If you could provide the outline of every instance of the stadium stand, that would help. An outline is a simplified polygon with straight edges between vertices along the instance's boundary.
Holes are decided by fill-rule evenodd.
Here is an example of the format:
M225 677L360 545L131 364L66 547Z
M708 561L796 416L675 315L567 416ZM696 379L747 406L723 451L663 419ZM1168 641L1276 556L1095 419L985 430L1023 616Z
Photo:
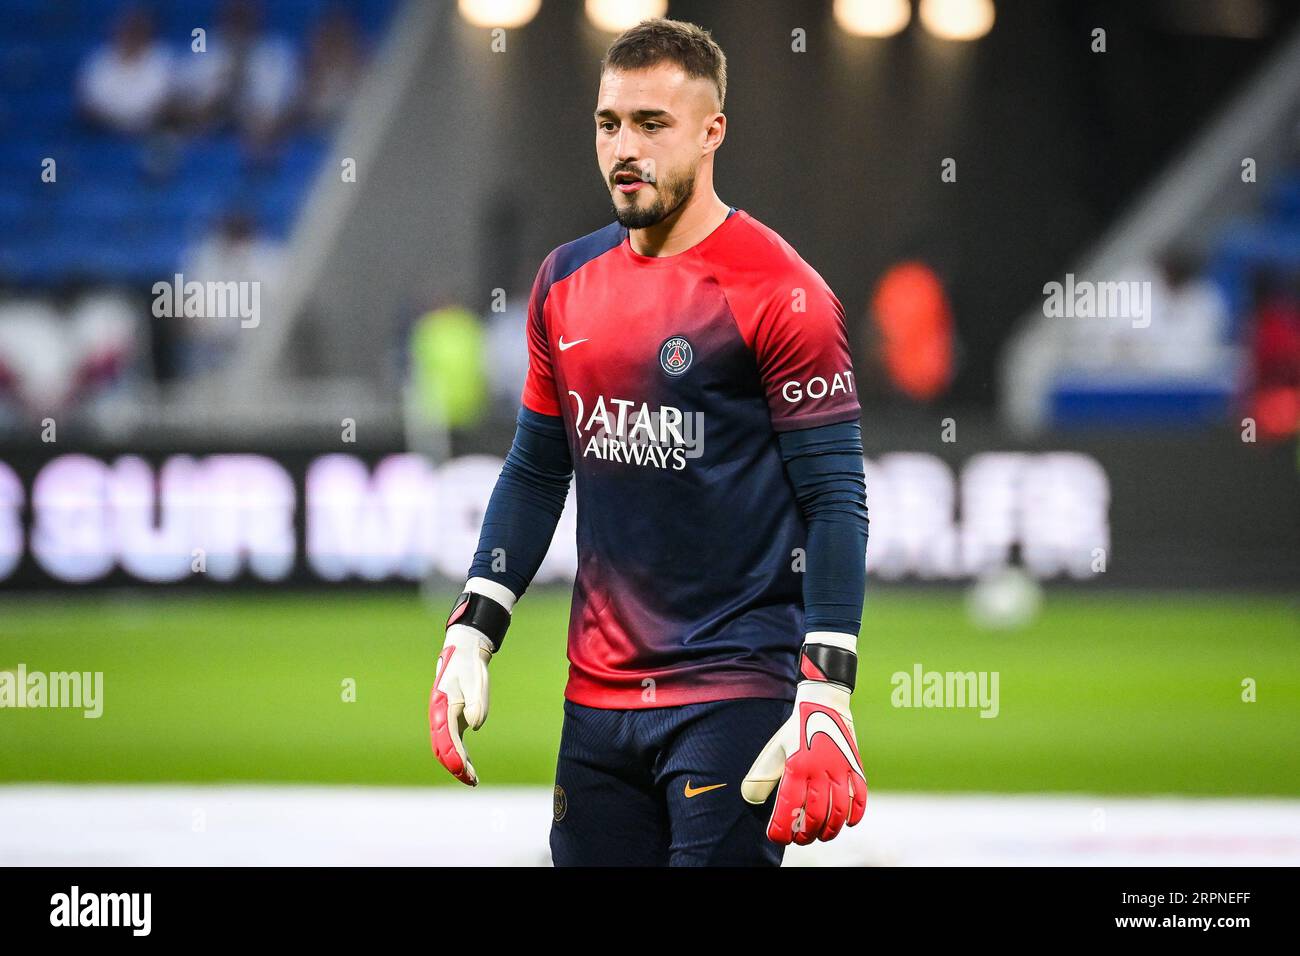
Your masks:
M149 282L173 272L185 248L200 239L231 205L254 211L262 231L275 238L287 237L327 147L326 135L309 125L292 129L279 144L271 161L251 156L238 131L223 127L191 133L183 129L125 135L92 127L79 113L76 80L85 62L109 36L128 5L111 0L11 0L0 23L0 280L21 288L47 289L71 282ZM305 64L313 27L328 13L342 8L360 28L365 46L372 46L396 4L393 0L356 0L343 4L317 0L280 0L261 8L265 32L282 37ZM178 72L191 51L192 30L203 27L213 38L223 12L220 0L146 6ZM54 182L42 179L44 161L54 159Z

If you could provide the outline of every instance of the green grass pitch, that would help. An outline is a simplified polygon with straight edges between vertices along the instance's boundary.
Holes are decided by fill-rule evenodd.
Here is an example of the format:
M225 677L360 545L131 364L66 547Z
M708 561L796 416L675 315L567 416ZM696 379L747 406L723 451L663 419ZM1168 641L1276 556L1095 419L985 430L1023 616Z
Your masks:
M959 591L876 590L868 594L854 716L868 779L875 790L1300 795L1300 628L1296 600L1279 597L1048 593L1043 613L1033 625L1012 633L981 632L968 623ZM0 782L302 782L457 786L428 753L427 698L446 600L434 612L412 595L351 592L334 594L185 596L67 595L0 599L0 669L104 672L104 715L94 720L68 710L0 710ZM568 591L531 592L521 603L504 652L494 661L490 720L468 739L469 750L484 784L547 784L552 776L561 720ZM973 709L909 709L891 705L891 675L920 663L926 670L999 672L1000 713L989 720ZM1255 681L1257 701L1243 702L1242 681ZM355 681L356 702L343 700L347 680Z

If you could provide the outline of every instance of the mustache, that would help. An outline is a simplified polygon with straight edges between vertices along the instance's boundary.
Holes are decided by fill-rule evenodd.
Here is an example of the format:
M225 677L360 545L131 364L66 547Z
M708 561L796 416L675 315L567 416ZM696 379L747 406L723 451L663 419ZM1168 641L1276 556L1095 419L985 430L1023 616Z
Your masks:
M657 180L653 172L644 175L636 166L621 164L610 171L608 179L611 184L615 184L617 176L621 173L630 173L635 176L641 181L654 184Z

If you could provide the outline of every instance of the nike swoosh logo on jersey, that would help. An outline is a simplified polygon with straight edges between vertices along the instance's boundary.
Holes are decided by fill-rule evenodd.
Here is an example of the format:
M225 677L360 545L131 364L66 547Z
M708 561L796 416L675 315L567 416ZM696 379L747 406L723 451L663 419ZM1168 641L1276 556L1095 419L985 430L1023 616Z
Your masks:
M805 736L807 748L811 749L814 736L821 734L827 735L843 754L851 769L865 779L865 775L851 745L846 738L840 726L829 713L819 710L810 714L805 724Z
M726 783L711 785L695 788L691 787L691 781L687 780L684 790L684 794L686 798L691 798L703 793L725 787Z
M564 351L570 348L590 340L586 338L565 342L563 336L561 336L558 343L560 351Z

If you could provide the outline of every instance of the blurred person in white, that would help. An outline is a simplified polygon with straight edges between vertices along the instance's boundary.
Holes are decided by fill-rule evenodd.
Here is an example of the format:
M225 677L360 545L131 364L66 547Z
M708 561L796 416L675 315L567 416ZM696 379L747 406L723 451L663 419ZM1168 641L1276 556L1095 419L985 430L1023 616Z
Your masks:
M229 0L223 6L216 29L207 37L205 49L199 53L191 49L181 63L177 106L192 126L205 127L233 124L255 150L271 145L283 130L296 103L300 85L298 57L288 39L263 31L261 6L251 0Z
M149 132L162 122L171 95L174 61L164 46L155 39L153 22L145 9L133 7L127 9L116 22L111 39L94 51L82 65L78 79L79 106L84 118L94 125L119 133L134 134Z
M223 215L212 232L187 252L182 259L181 273L187 287L192 283L240 283L239 294L247 301L256 301L259 312L251 327L246 327L244 318L237 314L219 315L178 316L163 320L177 323L174 338L174 364L178 377L193 378L223 368L233 360L244 337L253 334L264 316L272 314L275 294L283 275L284 249L282 244L259 234L251 214L238 210Z
M17 299L0 304L0 383L4 384L4 417L12 422L45 415L50 410L61 410L73 378L73 352L64 338L61 314L53 303L40 299Z
M1219 370L1229 344L1229 319L1227 303L1218 286L1203 275L1189 256L1175 253L1165 257L1152 294L1152 313L1145 358L1146 366L1162 372L1194 376L1212 374Z
M327 127L339 120L359 85L362 72L363 58L357 27L343 7L335 5L330 7L313 30L309 43L303 108L307 122L315 127Z
M34 420L59 413L71 407L102 399L118 386L132 382L132 370L138 370L145 354L145 337L138 311L126 297L108 290L94 290L79 297L67 311L49 299L17 299L0 304L0 407L6 420Z

